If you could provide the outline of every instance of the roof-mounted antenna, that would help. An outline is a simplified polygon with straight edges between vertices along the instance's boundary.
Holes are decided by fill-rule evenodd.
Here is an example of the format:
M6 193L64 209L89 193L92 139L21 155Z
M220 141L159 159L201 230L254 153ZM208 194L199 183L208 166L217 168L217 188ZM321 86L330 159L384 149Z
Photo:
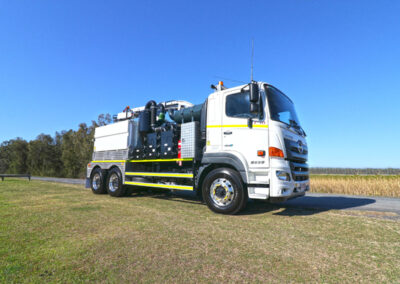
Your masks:
M251 59L251 82L253 82L253 66L254 50L254 39L252 39L252 44Z

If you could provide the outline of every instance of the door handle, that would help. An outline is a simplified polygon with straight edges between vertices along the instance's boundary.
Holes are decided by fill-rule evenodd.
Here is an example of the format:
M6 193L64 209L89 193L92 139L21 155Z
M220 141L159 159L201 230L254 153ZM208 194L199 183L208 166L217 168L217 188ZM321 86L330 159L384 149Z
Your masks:
M225 131L224 134L227 135L231 135L232 133L232 131Z

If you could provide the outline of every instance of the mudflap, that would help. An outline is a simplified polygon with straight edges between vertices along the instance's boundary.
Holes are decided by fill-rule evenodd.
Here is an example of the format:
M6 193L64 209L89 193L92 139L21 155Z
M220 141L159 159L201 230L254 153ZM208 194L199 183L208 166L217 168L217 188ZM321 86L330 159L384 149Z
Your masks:
M90 178L86 178L85 187L86 188L90 188L91 187L90 184Z

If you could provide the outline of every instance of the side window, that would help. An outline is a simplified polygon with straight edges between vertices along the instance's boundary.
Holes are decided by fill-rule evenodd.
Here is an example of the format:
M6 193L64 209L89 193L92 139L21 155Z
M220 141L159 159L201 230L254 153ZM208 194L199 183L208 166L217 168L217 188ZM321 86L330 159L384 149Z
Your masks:
M257 117L257 114L251 114L250 111L250 105L249 92L242 92L244 93L240 93L229 95L226 98L226 115L231 117L242 118L247 118L251 117L253 118Z

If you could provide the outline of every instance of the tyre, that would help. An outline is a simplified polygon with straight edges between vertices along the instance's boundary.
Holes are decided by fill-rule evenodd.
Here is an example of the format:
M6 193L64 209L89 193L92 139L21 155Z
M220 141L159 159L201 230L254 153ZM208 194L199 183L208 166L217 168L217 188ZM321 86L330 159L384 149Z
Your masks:
M106 185L107 191L109 195L115 197L119 197L124 196L126 192L126 188L122 183L122 176L120 170L117 168L112 168L109 172L109 173L107 177L107 181Z
M103 194L107 193L107 191L105 185L105 176L103 172L100 168L96 168L92 171L90 179L92 192L96 194Z
M236 214L246 206L248 197L246 189L242 181L240 176L236 171L229 168L220 168L212 171L207 175L203 183L202 191L203 199L211 210L217 213L228 214Z

